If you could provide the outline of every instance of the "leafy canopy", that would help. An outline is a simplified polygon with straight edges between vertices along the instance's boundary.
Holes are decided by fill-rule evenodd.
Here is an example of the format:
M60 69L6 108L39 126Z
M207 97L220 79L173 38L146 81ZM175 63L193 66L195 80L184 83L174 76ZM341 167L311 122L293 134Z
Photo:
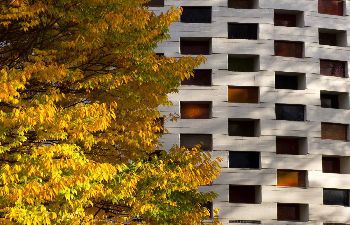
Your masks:
M179 18L181 10L173 8L157 16L145 7L146 0L5 0L0 3L0 175L0 224L68 224L72 225L91 224L178 224L195 225L208 216L208 210L201 206L215 197L214 193L199 193L198 187L211 183L219 174L218 159L212 160L210 154L201 152L198 147L190 150L174 146L168 153L155 154L161 146L158 140L162 128L157 119L161 116L158 107L169 104L167 95L177 90L180 80L192 75L191 71L203 61L202 57L193 58L185 57L180 59L155 55L154 50L158 43L168 38L168 26Z

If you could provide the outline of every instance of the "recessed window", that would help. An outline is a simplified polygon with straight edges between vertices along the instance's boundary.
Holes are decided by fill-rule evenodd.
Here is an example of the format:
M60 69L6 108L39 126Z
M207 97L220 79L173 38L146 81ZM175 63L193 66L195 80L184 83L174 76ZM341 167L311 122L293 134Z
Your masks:
M228 39L240 39L257 40L258 38L258 24L252 24L254 23L249 24L245 23L228 23Z
M229 86L228 89L228 102L233 103L258 103L259 101L259 87L243 87L233 86Z
M321 59L320 62L320 74L322 75L331 76L342 77L346 77L346 67L347 63L345 61L341 61L329 60Z
M323 173L331 173L346 174L350 174L350 157L342 156L323 156L322 159L322 169Z
M304 90L306 87L306 81L305 74L299 73L278 72L277 72L275 74L275 89L281 89L300 90Z
M242 72L255 72L259 71L259 56L253 55L229 55L228 58L228 69L229 71Z
M308 220L308 205L304 204L296 204L282 203L278 203L277 206L277 220L280 221L294 221L307 222Z
M323 204L326 205L336 205L345 206L349 206L349 190L337 189L323 189Z
M180 103L181 119L210 119L211 117L211 102L182 102Z
M258 2L258 0L228 0L228 8L245 9L250 9L257 8Z
M321 91L320 95L321 103L321 107L324 108L347 109L349 106L349 97L348 93L336 92Z
M211 38L180 38L180 48L181 54L188 55L207 55L211 54Z
M160 117L156 119L155 122L155 126L157 130L156 133L160 134L164 133L164 127L165 121L164 117Z
M250 224L248 225L255 224L261 224L261 221L257 220L229 220L229 223L233 223L244 224Z
M253 119L229 119L228 122L228 135L231 136L239 136L252 137L256 137L260 136L260 133L259 120Z
M238 203L253 204L257 204L261 203L261 188L260 186L248 185L230 185L229 188L229 202L232 203Z
M329 123L323 123L325 122L321 123L321 139L339 140L343 141L347 141L348 139L348 126L347 124Z
M304 105L290 104L276 104L275 106L276 120L280 120L299 121L305 121L305 107Z
M213 144L212 139L212 135L210 134L180 134L180 146L183 146L187 148L192 148L196 145L200 144L202 149L205 151L211 151L212 149Z
M303 27L304 23L303 18L303 12L301 11L283 10L275 10L274 13L274 25L277 26L296 27Z
M277 186L297 187L306 187L306 171L292 170L277 170Z
M183 10L181 17L181 22L186 23L211 23L212 11L212 7L192 6L182 6Z
M343 0L318 0L318 12L321 14L325 14L343 16L344 14L344 6L345 4Z
M213 217L213 203L211 202L207 202L201 205L206 208L208 210L209 214L209 215L208 219L212 219Z
M240 168L255 169L259 169L260 167L260 152L248 152L234 151L230 151L229 154L229 168Z
M212 82L212 70L210 69L195 69L193 72L194 75L191 77L187 79L184 79L181 83L181 85L188 85L207 86L211 86Z
M284 41L275 41L274 44L275 54L276 56L291 57L302 58L303 56L303 42Z
M148 7L163 7L164 5L164 0L150 0L147 4Z
M323 223L323 225L348 225L350 224L340 223Z
M307 142L306 138L296 137L276 137L276 153L278 154L297 155L306 155L307 153Z
M340 46L347 46L347 38L346 31L335 30L327 29L321 29L320 27L319 32L319 44L321 45Z

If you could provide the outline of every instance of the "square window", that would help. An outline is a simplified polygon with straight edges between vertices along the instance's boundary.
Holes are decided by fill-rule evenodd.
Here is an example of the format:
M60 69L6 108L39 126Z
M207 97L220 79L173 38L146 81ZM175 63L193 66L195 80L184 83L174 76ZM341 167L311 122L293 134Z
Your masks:
M255 72L259 71L259 56L253 55L229 55L228 58L228 69L229 71L242 72Z
M275 41L274 44L275 54L276 56L291 57L302 58L303 56L304 49L303 44L303 42L284 41Z
M294 137L276 137L276 154L280 154L297 155L306 155L307 153L307 142L306 138Z
M347 141L348 139L348 125L346 124L328 123L321 122L321 139L339 140L343 141Z
M229 154L229 168L240 168L259 169L260 167L260 152L244 152L234 151L230 151Z
M183 11L181 16L181 20L180 21L184 23L211 23L212 11L212 7L198 6L182 6Z
M165 121L164 117L160 117L156 119L155 122L155 126L157 129L156 133L159 134L163 134L164 132L164 127Z
M325 14L343 16L344 14L344 1L342 0L318 0L318 12L321 14Z
M292 170L277 170L277 186L297 187L306 187L306 171Z
M180 105L181 119L210 119L211 117L211 110L212 106L211 102L181 102Z
M196 145L200 144L202 149L205 151L211 151L213 147L212 136L211 134L180 134L180 146L182 146L188 148L192 148Z
M228 122L228 135L231 136L239 136L252 137L256 137L260 136L259 120L253 119L229 119Z
M321 101L321 107L324 108L346 109L350 108L349 107L349 94L345 92L337 92L325 91L321 91L320 95Z
M329 60L320 59L320 74L322 75L331 76L342 77L346 77L346 67L347 63L345 61L341 61Z
M275 75L275 89L280 89L299 90L304 90L306 87L306 81L305 74L299 73L280 72L276 72Z
M276 10L275 8L274 15L274 25L277 26L296 27L303 27L304 23L303 16L303 12L301 11L283 10Z
M180 38L180 50L181 54L186 55L207 55L211 54L211 38Z
M347 38L346 31L335 30L327 29L321 29L320 27L319 32L319 44L321 45L340 46L347 46Z
M193 76L187 79L184 79L181 83L181 85L188 85L207 86L211 86L212 82L212 70L210 69L196 69L193 71L194 75Z
M298 204L282 203L278 203L277 206L277 220L280 221L296 221L307 222L308 220L308 205L304 204Z
M209 211L209 215L208 219L212 219L213 217L213 203L212 202L208 202L204 204L203 203L203 207L204 207Z
M303 105L282 104L281 104L276 104L275 106L276 120L280 120L297 121L305 121L305 106Z
M164 0L150 0L147 4L148 7L164 7Z
M229 202L232 203L236 203L253 204L257 204L261 203L261 188L260 186L248 185L230 185L229 188Z
M345 206L349 206L349 190L335 189L323 189L323 204L326 205L336 205Z
M249 24L245 23L228 23L228 39L240 39L257 40L258 38L258 24L252 24L254 23Z
M257 0L228 0L228 8L245 9L250 9L257 8L258 2Z
M340 158L338 157L323 156L322 159L322 169L323 173L340 173Z
M228 89L228 102L233 103L259 103L259 87L243 87L233 86L229 86Z
M331 94L321 93L321 107L324 108L333 108L338 109L339 107L339 97L337 95Z

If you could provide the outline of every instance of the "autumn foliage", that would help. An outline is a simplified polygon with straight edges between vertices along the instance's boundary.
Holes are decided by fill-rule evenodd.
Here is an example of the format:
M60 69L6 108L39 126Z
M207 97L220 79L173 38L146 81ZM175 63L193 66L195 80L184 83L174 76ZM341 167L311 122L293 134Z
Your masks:
M211 156L195 148L190 150L174 146L170 151L158 154L157 149L162 149L158 140L162 127L155 121L161 116L158 107L169 103L166 95L176 91L181 79L191 76L193 68L203 62L203 57L185 58L158 57L154 52L157 43L168 38L167 30L170 24L179 18L180 10L174 8L158 16L148 10L144 0L3 0L0 5L0 224L68 224L72 225L91 224L160 224L195 225L208 216L208 210L201 205L214 198L214 193L202 193L197 190L199 186L209 184L218 176L219 170L218 160L212 160Z

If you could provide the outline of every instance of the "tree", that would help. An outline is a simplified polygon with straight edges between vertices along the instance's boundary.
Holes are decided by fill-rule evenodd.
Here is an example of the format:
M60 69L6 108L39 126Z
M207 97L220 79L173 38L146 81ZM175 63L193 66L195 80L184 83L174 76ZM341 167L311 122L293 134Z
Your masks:
M208 210L202 205L215 197L215 193L202 193L197 190L199 186L211 183L219 174L218 158L213 160L209 154L200 151L199 147L187 149L174 146L170 151L158 154L157 149L162 149L158 139L161 131L159 106L170 104L166 96L177 90L180 80L191 76L193 68L203 62L203 57L185 58L158 57L154 52L156 44L168 38L168 26L179 18L181 10L173 8L158 16L148 10L145 5L147 0L5 0L0 3L0 207L0 224L130 224L197 224L208 215Z

